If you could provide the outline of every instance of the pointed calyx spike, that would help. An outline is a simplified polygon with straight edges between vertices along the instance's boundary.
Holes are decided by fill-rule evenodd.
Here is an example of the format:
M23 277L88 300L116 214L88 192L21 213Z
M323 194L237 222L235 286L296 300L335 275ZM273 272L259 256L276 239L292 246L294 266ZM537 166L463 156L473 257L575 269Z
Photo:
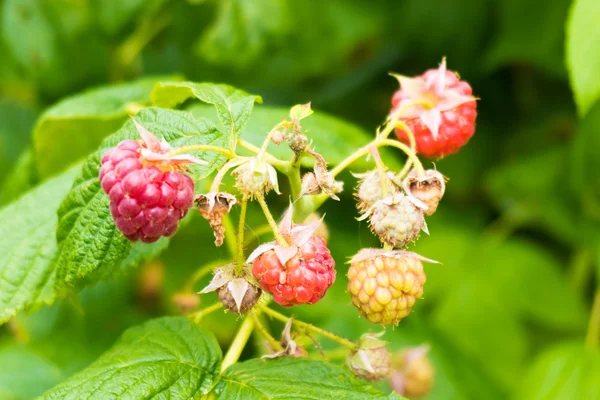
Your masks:
M154 165L168 169L185 164L191 164L208 165L208 162L199 159L188 154L180 154L170 155L168 154L174 150L164 139L161 141L153 134L136 120L132 118L134 124L143 141L143 146L140 152L141 160L147 164Z
M242 314L247 312L254 306L261 296L262 292L249 270L249 266L245 266L241 275L235 275L235 264L229 264L215 270L213 278L209 285L200 292L202 294L216 291L220 300L225 307L231 311L238 314Z

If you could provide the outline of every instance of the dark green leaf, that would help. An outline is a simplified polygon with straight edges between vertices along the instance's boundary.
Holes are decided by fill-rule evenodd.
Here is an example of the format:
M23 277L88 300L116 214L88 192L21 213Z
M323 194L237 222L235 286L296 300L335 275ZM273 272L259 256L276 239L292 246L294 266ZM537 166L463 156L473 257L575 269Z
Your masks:
M102 190L98 178L103 153L125 139L138 139L139 135L132 121L128 121L120 130L106 139L98 150L88 158L74 184L72 189L63 201L58 211L59 219L57 234L60 250L58 258L58 286L66 284L71 285L93 273L95 278L112 274L114 270L114 266L127 258L131 250L132 245L116 228L109 210L109 198ZM158 137L163 138L173 146L187 145L192 143L222 145L224 136L220 133L208 121L195 119L189 113L152 107L144 109L135 117L137 121ZM224 157L213 152L195 152L196 157L209 162L208 166L192 166L194 178L202 178L224 163ZM140 245L144 250L153 253L154 246L149 247Z
M129 83L97 88L65 99L48 109L41 117L36 126L34 133L34 145L37 165L41 176L46 177L60 170L70 163L85 156L98 147L102 140L108 135L116 131L126 121L127 117L149 102L150 98L150 92L157 79L150 78Z
M213 63L232 65L242 67L254 62L267 46L270 38L284 35L290 27L288 4L283 0L257 0L249 2L243 0L219 1L216 19L204 33L197 44L200 53ZM264 17L269 14L269 18Z
M42 394L47 390L57 384L61 378L61 371L56 365L38 355L24 346L10 344L0 347L0 398L8 400L23 400L33 398Z
M50 303L54 300L55 262L57 247L54 234L57 223L56 209L67 192L79 168L75 167L33 189L17 200L0 210L0 264L0 302L0 325L19 311L39 306L45 303Z
M250 95L243 91L228 85L207 83L181 82L158 82L152 92L152 100L155 105L172 108L190 98L197 98L206 103L214 105L217 111L218 118L222 125L222 131L229 134L231 142L235 140L244 129L252 111L255 102L262 102L261 96Z
M587 350L579 343L568 343L549 349L540 356L530 368L522 380L521 386L515 398L519 400L561 400L584 399L600 399L600 353L599 349Z
M552 7L548 7L546 2L542 0L521 1L517 0L506 0L499 3L500 9L500 29L495 41L485 58L488 68L495 68L499 66L528 62L543 70L561 76L565 74L564 62L564 31L560 28L564 25L570 0L561 0L553 2Z
M198 399L210 392L218 378L221 359L221 351L213 335L182 317L164 317L127 330L112 348L91 365L46 393L43 399L77 399L99 397L104 399L137 398L175 398Z
M567 63L569 70L571 83L580 115L584 115L600 97L600 77L598 73L598 66L600 62L600 31L597 27L597 23L600 18L600 3L594 0L575 0L573 4L567 24L567 39L566 43L567 53Z
M218 400L255 400L270 399L285 400L342 399L346 400L373 399L402 399L396 394L386 395L376 390L364 381L359 380L348 370L325 362L300 358L280 358L276 359L257 359L235 364L225 371L215 389L215 393Z

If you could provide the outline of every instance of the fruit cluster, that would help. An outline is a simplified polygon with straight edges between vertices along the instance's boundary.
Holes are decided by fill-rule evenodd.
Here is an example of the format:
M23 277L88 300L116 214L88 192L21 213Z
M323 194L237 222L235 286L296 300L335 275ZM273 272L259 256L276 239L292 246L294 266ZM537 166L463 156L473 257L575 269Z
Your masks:
M326 159L314 149L301 125L301 120L313 114L309 103L291 108L289 120L285 118L268 133L261 148L249 147L255 154L250 157L237 155L235 149L222 151L230 158L217 173L208 193L194 194L193 170L185 164L206 163L187 154L191 151L217 151L214 146L193 145L174 149L165 140L160 140L136 121L132 122L140 136L140 140L125 140L103 155L99 178L103 190L107 193L116 228L129 240L150 243L175 233L179 222L193 206L207 220L214 232L216 246L224 244L228 215L234 205L240 205L239 226L231 262L215 270L212 281L201 293L215 291L223 306L234 313L243 314L255 308L285 318L265 305L271 299L285 307L319 302L336 280L335 262L327 246L322 219L311 217L302 223L294 223L294 207L290 206L278 225L275 221L264 197L272 190L280 195L276 168L288 175L300 214L308 215L328 198L338 200L344 184L335 180L336 175L359 158L371 154L376 162L373 170L355 176L359 179L355 194L360 220L367 220L372 231L380 240L383 248L364 248L350 259L347 288L352 303L369 322L385 326L396 325L411 312L411 308L423 294L426 277L422 262L434 262L404 248L417 240L421 232L429 234L425 218L434 214L445 192L446 178L435 169L425 169L417 155L438 158L454 153L467 142L474 133L476 113L476 100L468 83L459 79L457 74L446 70L445 59L440 67L413 78L397 75L401 87L392 98L392 109L386 122L371 143L353 153L330 171ZM409 396L420 396L431 388L432 369L422 350L408 350L401 356L402 362L395 362L378 335L366 334L356 344L338 337L339 342L349 347L348 364L355 374L369 380L377 380L389 375L394 389ZM275 239L257 246L247 258L244 253L245 211L250 201L258 201ZM281 344L271 340L273 357L306 355L306 351L291 338L292 322L288 319ZM402 149L408 156L404 167L400 172L390 171L382 160L377 149L383 145ZM288 161L280 160L267 152L269 144L285 144L293 151L293 158ZM221 182L229 172L234 178L237 195L219 190ZM315 169L300 177L302 158L312 158ZM177 302L196 306L198 302L189 302L190 288ZM295 321L308 331L324 333L312 325ZM387 139L394 130L399 141ZM319 196L308 201L308 196Z

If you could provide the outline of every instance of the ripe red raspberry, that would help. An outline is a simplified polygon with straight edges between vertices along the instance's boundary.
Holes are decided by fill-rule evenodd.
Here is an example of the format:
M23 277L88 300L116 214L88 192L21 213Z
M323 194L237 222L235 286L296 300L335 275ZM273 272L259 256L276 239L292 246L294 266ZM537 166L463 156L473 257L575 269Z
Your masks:
M386 251L382 249L363 249L352 258L348 274L348 288L352 302L369 322L385 325L397 324L410 313L412 306L423 295L423 288L426 278L423 268L422 261L434 262L414 253L406 251Z
M266 292L270 293L278 304L287 307L300 304L314 304L324 296L328 288L335 282L336 274L334 261L324 239L314 234L321 221L308 225L292 225L292 212L291 207L283 218L280 228L281 232L290 242L288 246L283 246L275 242L266 243L258 247L248 258L248 262L253 262L252 273Z
M472 95L472 88L466 81L460 80L457 74L446 70L445 58L438 69L430 69L420 76L412 78L397 76L401 87L394 95L392 99L392 114L406 106L401 113L400 119L411 129L415 137L417 153L432 158L440 158L456 152L467 143L474 133L475 129L476 109L476 99ZM409 140L405 131L397 127L396 133L400 141L408 144ZM431 109L421 104L413 105L407 105L413 101L423 101L431 103Z
M325 294L328 288L334 283L336 275L334 267L335 263L325 242L320 236L313 235L306 242L299 246L297 254L282 265L274 249L269 250L257 257L254 261L252 272L264 290L272 294L275 301L279 304L287 307L304 303L313 304L320 300Z
M140 125L135 123L143 138L141 141L125 140L115 148L109 150L103 155L99 178L103 189L108 194L110 201L110 210L117 227L129 241L141 240L146 243L156 242L161 236L170 236L175 233L180 219L184 217L193 203L194 184L191 178L183 173L173 170L175 164L191 162L200 163L201 161L188 156L165 157L162 155L172 149L166 142L160 142Z

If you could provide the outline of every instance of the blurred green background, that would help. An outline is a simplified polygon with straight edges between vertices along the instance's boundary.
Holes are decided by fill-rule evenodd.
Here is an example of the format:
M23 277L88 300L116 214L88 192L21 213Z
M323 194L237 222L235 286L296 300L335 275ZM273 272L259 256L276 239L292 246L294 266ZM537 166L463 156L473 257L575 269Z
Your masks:
M387 72L414 75L435 67L445 55L449 68L471 83L478 100L477 131L470 143L457 154L434 163L450 180L440 210L428 220L431 236L421 238L411 249L442 264L426 266L427 280L424 297L405 321L385 334L393 348L430 342L437 379L430 399L600 399L600 352L592 334L586 340L590 311L600 275L598 247L600 232L600 104L577 87L597 87L600 77L588 85L575 75L577 54L565 61L566 26L571 4L570 0L411 0L397 1L375 0L188 0L0 0L0 204L7 204L56 171L41 170L31 150L35 123L44 110L63 98L95 86L155 76L227 83L263 96L265 104L286 106L311 101L317 112L328 112L371 132L386 118L397 83ZM21 315L0 327L0 399L30 399L85 366L110 346L126 327L157 315L179 312L172 299L199 266L228 256L226 249L213 249L211 232L201 218L193 216L158 260L115 281L104 282L28 316ZM342 202L323 206L331 235L330 246L338 266L338 281L320 304L293 308L292 313L355 340L363 332L379 329L360 319L346 292L346 259L363 247L377 245L366 225L356 222L351 190L355 181L348 173ZM592 0L580 0L592 22L571 32L582 43L589 80L600 74L600 7ZM236 317L212 314L205 322L225 348L235 332ZM126 120L126 114L106 112L76 135L92 135L96 124L115 124L114 131ZM130 97L143 104L155 79L151 78L145 90ZM265 223L257 209L250 213L251 227ZM278 213L285 207L286 199L269 197ZM259 343L245 351L244 358L258 355ZM217 299L213 293L202 298L204 305ZM570 83L576 88L579 100L577 108Z

